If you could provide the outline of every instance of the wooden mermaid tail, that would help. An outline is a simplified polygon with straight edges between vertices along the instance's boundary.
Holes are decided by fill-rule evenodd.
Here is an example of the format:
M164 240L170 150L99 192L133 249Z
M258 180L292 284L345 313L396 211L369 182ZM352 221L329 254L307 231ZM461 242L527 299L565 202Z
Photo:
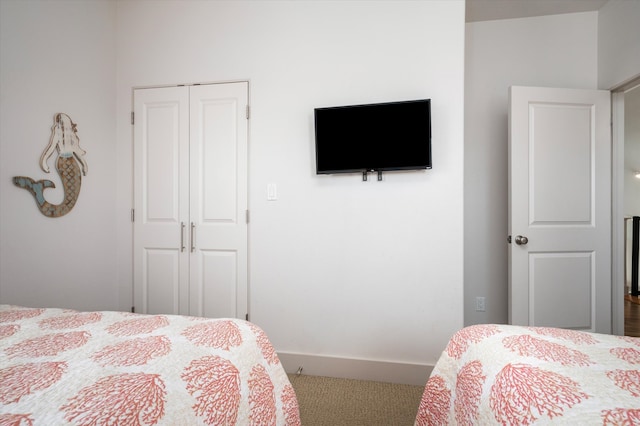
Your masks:
M14 184L29 191L34 197L41 213L49 217L60 217L66 215L74 206L79 196L81 185L81 171L79 165L72 155L60 155L57 160L56 166L63 185L64 193L64 199L60 204L54 205L45 200L43 192L47 188L55 188L55 184L49 180L42 180L36 181L29 177L17 176L13 178Z
M49 180L42 180L36 181L30 177L18 176L13 178L14 185L29 191L33 195L42 214L49 217L60 217L65 215L74 207L79 195L81 184L81 173L87 175L87 164L84 158L86 152L80 148L76 125L67 114L57 113L54 117L54 124L51 129L51 136L48 144L40 159L40 166L44 172L49 173L49 167L46 161L57 152L58 156L56 166L59 175L63 184L64 196L62 203L55 205L46 201L44 197L44 188L55 188L55 184Z

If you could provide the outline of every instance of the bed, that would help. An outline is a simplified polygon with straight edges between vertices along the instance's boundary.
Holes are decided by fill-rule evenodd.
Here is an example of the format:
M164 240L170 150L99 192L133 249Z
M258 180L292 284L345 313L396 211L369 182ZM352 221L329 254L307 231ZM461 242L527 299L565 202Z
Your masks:
M640 425L640 338L624 337L545 327L527 327L504 325L477 325L464 328L453 335L427 381L416 418L415 425L484 425L499 424L506 425L559 424Z
M198 425L300 425L300 416L295 392L266 334L254 324L236 319L212 319L167 315L145 315L116 312L85 312L57 309L40 309L0 305L0 425Z

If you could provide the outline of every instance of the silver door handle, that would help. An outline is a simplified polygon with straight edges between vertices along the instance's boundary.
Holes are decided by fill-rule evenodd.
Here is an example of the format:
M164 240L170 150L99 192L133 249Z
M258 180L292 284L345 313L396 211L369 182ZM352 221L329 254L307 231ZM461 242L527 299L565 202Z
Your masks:
M526 245L528 242L528 238L525 236L517 235L514 240L517 245Z
M184 238L185 225L184 222L181 222L181 252L184 252L185 249Z
M194 234L195 225L192 221L191 223L190 233L191 247L191 252L193 252L195 251L195 247Z

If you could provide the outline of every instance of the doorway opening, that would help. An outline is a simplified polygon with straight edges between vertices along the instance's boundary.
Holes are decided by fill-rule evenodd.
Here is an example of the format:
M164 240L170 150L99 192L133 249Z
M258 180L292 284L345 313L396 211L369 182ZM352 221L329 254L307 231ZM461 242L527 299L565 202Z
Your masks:
M633 254L633 217L640 217L640 178L636 177L640 172L640 76L612 90L613 149L613 182L614 186L613 223L614 262L613 275L613 316L614 334L640 337L640 299L632 293L632 266L634 262Z

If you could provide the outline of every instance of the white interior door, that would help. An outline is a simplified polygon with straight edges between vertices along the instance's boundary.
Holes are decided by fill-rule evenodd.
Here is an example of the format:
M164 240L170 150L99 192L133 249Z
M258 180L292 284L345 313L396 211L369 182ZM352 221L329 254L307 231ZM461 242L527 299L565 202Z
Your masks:
M189 314L189 260L184 247L186 240L180 237L185 233L183 227L189 220L189 102L188 91L183 87L140 89L134 91L134 111L137 122L134 128L134 201L135 216L134 225L134 304L138 312L147 313Z
M248 123L246 113L248 102L248 82L134 90L134 192L136 217L134 223L134 302L137 311L145 313L167 313L199 316L245 318L248 311L248 231L247 227L248 157Z
M191 131L190 208L191 257L190 261L191 293L190 310L192 315L211 317L230 317L243 318L247 312L247 202L248 133L247 124L248 82L193 86L190 90Z
M611 166L610 93L606 91L520 87L511 87L510 92L509 125L509 232L512 242L509 246L509 320L511 324L568 328L611 333Z

